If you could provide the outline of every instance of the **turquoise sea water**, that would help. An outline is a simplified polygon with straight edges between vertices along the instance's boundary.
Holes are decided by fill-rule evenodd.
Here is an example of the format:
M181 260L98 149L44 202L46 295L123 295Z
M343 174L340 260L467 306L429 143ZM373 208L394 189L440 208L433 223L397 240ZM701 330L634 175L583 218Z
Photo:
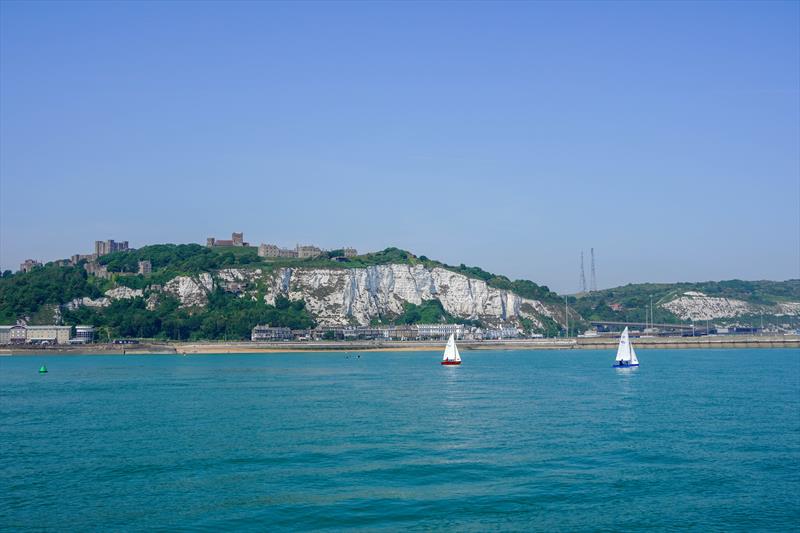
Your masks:
M93 530L196 529L302 530L317 529L508 531L552 530L573 531L672 529L707 531L797 530L800 523L800 354L791 350L641 350L638 370L612 370L613 354L587 351L531 351L463 352L464 364L457 368L439 366L439 353L343 353L222 356L0 357L0 530ZM45 376L36 371L43 362L50 370Z

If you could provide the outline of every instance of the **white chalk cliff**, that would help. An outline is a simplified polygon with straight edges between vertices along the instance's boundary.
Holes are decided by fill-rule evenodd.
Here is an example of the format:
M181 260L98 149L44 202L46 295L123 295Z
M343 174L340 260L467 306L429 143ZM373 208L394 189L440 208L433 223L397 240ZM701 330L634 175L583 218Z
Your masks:
M208 301L208 296L215 288L215 283L210 273L204 272L197 276L178 276L167 282L164 286L163 291L176 297L180 300L182 307L202 307L206 305Z
M294 300L303 299L309 312L323 325L368 324L372 318L402 314L404 303L420 304L428 300L439 299L446 312L463 319L478 319L491 323L507 321L518 322L520 318L530 319L537 328L542 326L542 315L558 320L556 312L537 300L523 298L512 292L490 287L485 282L441 268L428 269L421 265L392 264L352 269L300 269L284 268L264 276L266 291L264 297L266 303L273 304L279 295Z
M113 300L124 299L129 299L143 296L143 291L140 289L132 289L123 286L119 286L105 291L105 296L97 299L93 299L89 297L76 298L65 304L65 308L70 309L76 309L82 306L103 308L109 306Z
M659 305L668 310L682 320L710 320L728 318L733 318L746 315L756 315L762 312L766 315L800 315L800 303L796 302L781 303L776 305L758 305L736 299L710 296L698 291L688 291L670 301Z
M557 307L552 308L537 300L523 298L513 292L489 287L485 282L441 268L428 269L421 265L392 264L359 268L288 268L265 272L260 269L223 269L213 275L206 273L195 276L177 276L164 285L163 292L178 297L182 307L204 307L208 302L208 295L218 287L228 291L238 293L241 297L262 298L265 303L274 305L278 297L305 301L307 309L320 325L368 325L373 318L402 314L405 302L420 305L425 301L439 299L447 312L462 319L479 319L488 323L510 322L518 325L522 318L529 319L537 329L543 326L542 317L548 317L559 322L563 320ZM155 299L149 306L157 305Z

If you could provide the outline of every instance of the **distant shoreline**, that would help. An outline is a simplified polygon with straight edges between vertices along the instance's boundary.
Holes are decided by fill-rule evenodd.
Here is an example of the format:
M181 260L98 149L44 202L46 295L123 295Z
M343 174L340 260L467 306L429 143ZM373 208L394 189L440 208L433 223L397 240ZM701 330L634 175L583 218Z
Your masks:
M417 341L340 341L312 342L278 342L268 343L246 342L182 342L144 343L132 345L97 344L74 346L53 346L49 347L33 346L7 347L0 348L0 355L28 356L41 355L149 355L170 354L174 355L193 354L263 354L276 353L382 351L442 351L445 342ZM696 349L733 348L800 348L800 335L766 336L728 336L644 338L634 339L633 344L638 349ZM501 340L483 341L459 341L459 347L462 352L476 350L571 350L576 349L615 350L618 340L612 337L588 337L590 338Z

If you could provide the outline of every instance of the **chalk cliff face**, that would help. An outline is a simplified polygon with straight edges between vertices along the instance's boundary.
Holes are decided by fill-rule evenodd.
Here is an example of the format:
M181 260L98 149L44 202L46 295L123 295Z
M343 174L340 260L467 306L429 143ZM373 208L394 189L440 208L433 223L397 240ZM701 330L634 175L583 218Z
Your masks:
M779 316L795 316L800 315L800 302L783 302L785 303L780 303L775 306L775 314Z
M121 286L105 291L105 296L94 300L90 297L76 298L64 305L68 309L76 309L82 306L103 308L111 305L112 300L125 299L129 299L143 296L143 292L140 288L136 290Z
M93 299L89 297L84 297L80 298L76 298L69 302L63 305L66 309L73 310L78 308L82 306L93 307L98 307L100 308L109 306L112 302L106 297L102 297L97 299Z
M208 301L208 296L215 288L215 283L210 273L203 272L198 276L178 276L165 283L163 291L180 299L181 307L202 307L206 305Z
M781 303L773 306L766 305L762 306L735 299L709 296L701 292L689 291L674 299L661 305L682 320L710 320L726 318L733 318L746 315L756 315L762 312L771 315L800 315L800 303L796 302Z
M461 319L478 319L489 324L509 323L520 326L522 318L530 320L535 328L542 328L544 316L563 323L558 305L551 307L537 300L524 298L510 291L489 287L486 282L441 268L429 269L421 265L392 264L353 269L289 268L266 272L259 269L227 269L195 276L178 276L166 282L161 290L151 290L146 296L143 291L119 287L106 292L106 297L98 300L78 299L68 305L73 308L81 305L108 306L112 299L146 297L147 308L153 311L161 302L160 294L172 295L180 301L181 307L206 307L210 293L219 288L247 298L261 298L266 303L273 305L280 296L293 300L304 300L308 310L320 325L368 325L372 319L402 314L405 303L421 304L426 301L438 299L447 312Z
M355 269L282 269L265 277L266 287L265 302L272 304L279 295L295 300L303 299L308 309L322 325L368 324L375 317L401 314L405 302L418 305L428 300L439 299L447 312L463 319L479 319L491 323L506 321L518 322L520 318L528 318L538 327L542 327L541 316L556 318L556 314L539 301L523 298L511 292L490 287L485 282L440 268L428 269L421 265L392 264Z
M116 287L105 292L106 297L111 300L122 299L129 299L143 296L143 292L140 288L135 290L123 286L119 286L121 287Z

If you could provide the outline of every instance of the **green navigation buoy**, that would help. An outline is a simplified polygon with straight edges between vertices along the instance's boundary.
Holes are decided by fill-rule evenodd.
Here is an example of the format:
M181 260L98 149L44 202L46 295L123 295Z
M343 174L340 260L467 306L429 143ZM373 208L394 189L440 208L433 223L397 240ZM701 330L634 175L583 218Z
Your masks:
M42 365L39 370L39 373L42 374L47 373L48 371L46 366L44 365Z

